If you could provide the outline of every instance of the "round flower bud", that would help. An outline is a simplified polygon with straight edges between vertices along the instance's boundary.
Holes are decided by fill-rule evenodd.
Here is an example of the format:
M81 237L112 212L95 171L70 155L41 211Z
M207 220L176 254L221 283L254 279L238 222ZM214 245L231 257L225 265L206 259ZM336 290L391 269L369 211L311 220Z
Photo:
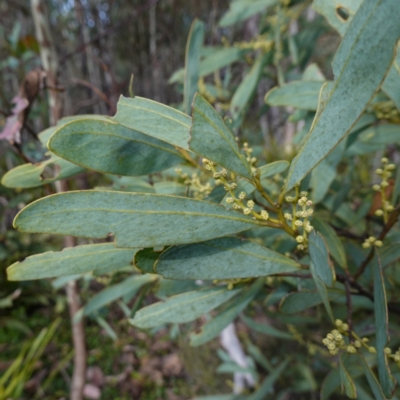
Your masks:
M378 216L383 216L384 213L383 210L379 209L375 211L375 215Z
M395 164L390 164L388 165L387 165L386 169L389 170L394 170L395 168Z
M313 226L312 227L309 223L305 228L305 230L309 233L314 229Z
M343 321L339 319L336 319L335 321L335 325L338 327L342 326L343 325Z
M349 345L348 347L347 345L346 351L349 353L354 353L352 354L356 353L356 349L353 345Z
M374 191L379 191L381 188L379 184L374 184L372 187Z
M381 163L383 164L387 164L388 162L388 158L384 157L381 159Z
M381 187L384 188L385 188L389 185L387 181L382 181L381 183Z
M390 355L392 352L392 350L390 348L386 347L384 348L384 352L386 355Z
M302 227L303 223L301 220L296 220L294 223L295 225L300 227L301 225Z
M227 196L226 201L228 204L232 204L234 202L234 198L230 197L228 197Z
M383 171L381 168L377 168L379 169L376 169L375 173L378 175L382 175Z
M383 245L382 241L378 240L377 239L374 243L375 246L378 247L382 247L382 243Z
M296 242L299 243L303 243L304 241L304 237L299 235L299 236L296 237Z

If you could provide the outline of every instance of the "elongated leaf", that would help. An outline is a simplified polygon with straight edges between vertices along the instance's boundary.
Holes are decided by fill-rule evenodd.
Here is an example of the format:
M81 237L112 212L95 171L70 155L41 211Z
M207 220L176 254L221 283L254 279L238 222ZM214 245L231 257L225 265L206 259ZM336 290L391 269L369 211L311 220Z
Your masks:
M72 121L73 121L81 119L91 119L108 118L102 115L95 115L97 114L92 115L86 114L88 115L81 115L62 117L64 118L59 119L56 126L50 127L46 129L38 134L38 137L43 146L43 147L48 148L47 144L50 138L54 133L54 132L62 126Z
M340 374L342 386L343 387L346 394L349 398L357 398L357 393L355 385L351 377L344 364L342 354L339 358L340 366Z
M281 375L287 366L289 361L285 360L274 369L265 379L258 390L247 398L247 400L264 400L269 393L274 393L273 386L276 381Z
M388 72L393 60L395 45L400 36L400 26L397 22L400 18L400 9L396 0L365 0L352 20L333 61L333 69L335 80L332 86L322 90L322 103L314 121L311 129L300 152L293 160L289 171L286 189L289 190L323 159L343 138L351 129L373 96ZM380 63L369 63L370 59L379 59Z
M313 9L324 16L327 20L329 24L333 27L343 36L355 14L359 8L363 0L314 0L312 6Z
M136 292L144 285L156 281L157 277L154 275L147 275L134 275L129 277L122 282L108 287L104 289L91 298L88 302L84 307L84 315L89 315L103 307L108 304L122 297L128 293Z
M279 174L285 171L289 166L290 165L288 161L283 160L281 161L276 161L265 165L261 167L260 168L261 179L273 176L277 174Z
M265 95L265 103L272 106L289 106L301 109L309 110L313 111L317 110L318 104L319 94L324 82L318 81L294 81L272 89Z
M366 361L362 354L358 354L366 377L370 387L375 397L375 400L386 400L386 399L382 391L382 389L375 375Z
M364 143L372 145L385 145L392 144L400 142L400 126L396 124L382 124L377 126L371 127L365 130L359 135L358 140Z
M327 194L330 187L334 180L336 176L336 169L325 159L314 168L311 174L311 185L313 189L311 194L311 198L314 204L321 202Z
M151 247L196 242L231 234L256 227L261 226L260 222L237 212L231 212L216 204L187 198L151 194L98 191L86 191L82 192L70 192L49 196L34 202L21 210L14 221L14 227L22 231L50 233L95 238L104 238L112 234L115 235L117 247Z
M317 272L317 268L315 266L313 262L311 262L310 265L310 269L314 282L321 297L323 303L330 319L331 319L332 324L334 322L334 318L332 310L330 304L329 300L328 293L325 283L319 276Z
M49 148L57 155L73 163L96 171L118 175L133 176L146 175L161 171L181 163L183 159L179 152L172 146L162 141L126 127L103 117L99 119L81 119L65 124L55 132L49 141Z
M156 194L168 195L183 196L186 194L188 189L186 185L181 184L177 182L167 181L161 181L163 182L158 182L153 184L154 189Z
M194 98L192 115L193 121L191 131L191 137L189 146L192 151L224 167L229 170L247 178L251 179L252 175L250 166L243 155L240 154L237 144L232 134L218 113L201 95L197 93Z
M306 68L303 73L302 78L303 81L320 81L324 82L326 79L323 73L319 67L316 63L310 63Z
M184 245L172 247L164 252L157 260L153 269L159 274L166 278L179 280L190 279L204 279L211 280L266 276L278 273L297 271L300 267L296 262L289 258L255 243L231 237L225 237L191 245Z
M51 153L47 153L50 155L50 159L34 164L24 164L14 168L7 172L1 179L1 184L10 188L31 188L40 186L70 177L84 171L84 168L69 162ZM45 177L49 172L44 173L46 169L51 166L56 167L60 170L53 170L53 177Z
M190 114L192 101L195 93L198 87L200 56L200 50L203 44L204 38L204 29L205 31L204 23L197 19L195 19L191 26L186 46L185 61L185 70L184 93L184 109L187 114Z
M313 217L312 224L314 226L315 230L322 234L328 246L329 251L331 255L338 263L342 268L347 268L347 262L345 250L342 243L333 228L329 224L322 220L317 217Z
M199 346L215 338L226 326L233 321L246 306L251 302L263 285L263 280L259 279L248 288L244 290L237 296L232 299L229 306L217 316L203 326L199 333L192 333L190 336L190 342L192 346Z
M109 265L119 268L131 265L136 251L131 249L118 249L110 242L105 244L98 244L84 245L65 249L59 252L52 251L28 257L23 261L12 264L7 270L8 279L13 281L22 280L40 279L45 278L80 274L101 269Z
M191 118L187 115L177 110L157 102L136 96L135 98L128 98L121 96L117 105L117 113L112 119L122 125L131 129L181 148L188 150L189 133L191 122Z
M230 106L230 110L232 115L234 119L238 118L242 113L249 105L251 99L254 93L260 78L262 71L264 65L267 59L271 55L267 54L268 55L260 54L256 60L251 69L246 75L236 90L232 98Z
M334 393L337 388L341 385L341 381L340 370L336 369L332 369L324 379L321 386L320 394L321 400L329 400L331 397L332 393Z
M199 70L200 68L200 77L204 77L239 60L245 52L237 47L203 47L202 51L207 50L207 54L205 58L201 60ZM178 82L184 83L184 69L180 69L173 74L169 80L170 84Z
M285 314L292 314L300 312L317 305L321 304L322 301L317 291L302 290L298 292L287 294L282 300L280 304L280 311Z
M314 0L312 7L326 18L331 25L343 36L348 28L349 24L362 2L362 0ZM397 56L392 65L385 80L382 85L382 89L394 102L398 109L400 109L400 53L398 49Z
M400 109L400 46L397 46L397 53L396 57L382 86L382 90L392 99L399 111Z
M326 285L332 287L336 279L335 271L333 266L329 258L328 250L325 242L321 234L312 231L309 236L309 247L310 257L315 269L317 275Z
M374 289L374 305L375 319L376 341L377 360L379 380L383 391L387 398L391 398L395 389L396 382L391 374L386 356L384 350L389 340L388 329L388 317L387 302L385 286L379 255L375 252L373 261Z
M243 21L258 13L262 12L269 6L276 4L277 0L233 0L230 4L229 12L225 13L219 22L219 26L224 27L230 26L241 21Z
M176 295L171 297L164 302L159 302L143 308L136 313L134 318L130 322L135 326L142 328L150 328L159 326L168 323L174 323L178 324L190 322L196 319L202 315L216 308L239 293L241 289L229 290L224 287L212 287Z
M281 331L270 325L259 323L256 322L249 318L245 316L242 316L241 318L249 328L256 332L272 337L275 337L281 339L290 340L294 340L292 335L286 332Z
M156 252L151 248L149 249L143 249L139 251L135 254L134 260L134 264L136 268L140 270L143 273L152 273L154 274L155 272L153 268L156 261L161 254L161 252Z
M239 61L242 57L245 52L237 47L225 47L221 48L215 48L213 53L204 58L200 64L200 76L206 76L227 66L233 63Z

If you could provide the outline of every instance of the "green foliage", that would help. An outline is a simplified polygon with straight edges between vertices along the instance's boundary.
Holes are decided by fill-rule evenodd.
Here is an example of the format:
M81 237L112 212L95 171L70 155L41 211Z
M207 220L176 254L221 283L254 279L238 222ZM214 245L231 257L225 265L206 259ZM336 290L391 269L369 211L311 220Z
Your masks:
M267 336L273 343L267 355L250 343L252 335L244 334L251 357L245 367L225 358L219 373L251 373L258 383L253 392L242 394L245 399L285 398L287 390L300 395L314 393L320 385L322 400L341 392L350 398L396 398L396 379L400 366L399 339L392 339L400 330L398 299L400 254L397 249L400 236L398 225L400 184L399 169L389 160L398 156L400 118L397 89L400 85L395 53L398 48L400 9L395 0L365 0L361 2L315 0L313 6L343 37L332 63L334 79L329 81L328 65L319 67L312 61L310 49L327 27L319 30L317 23L308 25L301 15L310 2L234 0L219 24L225 28L263 11L267 21L255 39L221 47L203 46L205 25L196 19L192 24L187 43L184 70L177 71L169 81L183 85L183 103L175 108L140 97L120 97L115 117L84 117L66 121L42 134L53 155L44 165L16 167L3 177L3 183L11 187L28 188L66 177L62 162L113 176L102 187L47 196L24 207L15 218L14 227L23 232L70 235L92 240L114 237L114 243L87 244L71 249L32 256L9 267L8 276L11 281L61 276L63 280L109 273L113 283L88 300L78 317L91 314L115 341L117 334L103 316L107 306L115 300L131 324L140 329L155 329L168 324L187 324L191 346L207 344L239 316L252 333ZM286 144L279 143L278 134L265 141L255 127L254 101L256 92L270 75L277 84L265 96L266 105L257 110L259 118L270 107L283 107L291 114L284 126L298 123L296 136ZM60 164L61 174L49 179L40 178L49 163ZM234 64L246 62L244 77L231 81ZM294 36L288 27L293 19L305 26ZM115 282L112 273L123 270L129 275ZM256 363L269 372L260 382ZM160 302L150 304L145 294L151 291ZM261 322L254 317L261 312L269 318ZM379 183L370 174L374 169L380 178ZM202 316L202 325L199 329L195 320ZM210 398L237 398L230 395Z

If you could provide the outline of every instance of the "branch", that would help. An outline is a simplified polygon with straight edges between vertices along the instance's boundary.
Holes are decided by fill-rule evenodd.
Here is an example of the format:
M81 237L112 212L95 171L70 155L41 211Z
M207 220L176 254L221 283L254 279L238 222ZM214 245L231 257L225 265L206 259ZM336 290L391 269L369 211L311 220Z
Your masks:
M89 88L110 107L110 109L113 114L117 112L116 111L115 105L110 102L106 94L96 87L96 86L89 82L85 80L76 78L71 78L72 82L85 86Z

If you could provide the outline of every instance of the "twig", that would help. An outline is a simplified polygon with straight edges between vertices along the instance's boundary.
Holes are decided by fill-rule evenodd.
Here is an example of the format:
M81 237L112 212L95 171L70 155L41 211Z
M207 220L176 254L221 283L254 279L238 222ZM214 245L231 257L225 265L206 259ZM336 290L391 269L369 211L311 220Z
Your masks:
M116 111L115 105L110 102L107 96L107 95L94 85L91 83L85 80L76 78L71 78L72 82L85 86L91 89L100 98L109 106L112 113L115 113Z
M352 307L351 290L350 281L351 277L349 274L348 270L346 268L346 278L344 282L346 295L347 316L347 322L349 329L349 333L351 339L352 337L353 326L352 315Z
M355 281L353 277L349 277L349 280L346 276L339 274L337 276L337 280L342 283L345 284L346 280L348 280L348 283L359 292L355 294L361 295L368 298L373 302L374 300L374 295L356 281ZM400 309L394 305L389 303L388 304L388 309L396 314L400 315Z

